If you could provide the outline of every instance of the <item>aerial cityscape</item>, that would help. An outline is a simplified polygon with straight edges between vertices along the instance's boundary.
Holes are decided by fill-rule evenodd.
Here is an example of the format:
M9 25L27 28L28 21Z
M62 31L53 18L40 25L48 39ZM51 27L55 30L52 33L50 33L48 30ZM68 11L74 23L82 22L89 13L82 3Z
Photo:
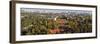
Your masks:
M20 11L21 17L21 35L39 35L54 34L62 34L77 33L91 33L92 31L92 11L88 10L75 10L61 9L51 9L37 8L20 8L21 13Z

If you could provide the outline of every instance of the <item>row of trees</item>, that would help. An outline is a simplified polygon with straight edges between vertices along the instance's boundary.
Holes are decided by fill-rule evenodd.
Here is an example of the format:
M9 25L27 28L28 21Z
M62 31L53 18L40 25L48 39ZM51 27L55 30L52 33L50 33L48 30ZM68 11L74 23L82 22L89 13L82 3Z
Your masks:
M59 15L56 21L52 18L49 17L53 17L47 14L48 15L43 15L41 12L41 15L38 15L38 13L36 14L26 14L26 15L22 13L21 12L22 16L26 16L22 18L21 19L21 35L33 35L48 34L59 34L64 33L62 34L67 33L83 33L92 32L92 16L90 15L83 16L81 15L77 15L73 16L69 15L70 16ZM61 20L65 20L63 22L65 23L58 23L62 21ZM53 15L54 19L56 16L54 17ZM54 32L56 33L53 33Z

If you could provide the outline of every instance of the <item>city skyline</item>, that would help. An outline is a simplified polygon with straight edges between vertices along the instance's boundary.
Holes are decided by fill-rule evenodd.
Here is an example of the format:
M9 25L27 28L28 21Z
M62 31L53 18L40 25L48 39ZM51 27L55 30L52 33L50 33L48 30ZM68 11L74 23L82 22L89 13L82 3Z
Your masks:
M85 13L92 14L92 11L90 10L75 10L63 9L50 9L38 8L20 8L22 12L24 12L28 13L29 11L29 13L33 12L44 13L78 13L76 14Z

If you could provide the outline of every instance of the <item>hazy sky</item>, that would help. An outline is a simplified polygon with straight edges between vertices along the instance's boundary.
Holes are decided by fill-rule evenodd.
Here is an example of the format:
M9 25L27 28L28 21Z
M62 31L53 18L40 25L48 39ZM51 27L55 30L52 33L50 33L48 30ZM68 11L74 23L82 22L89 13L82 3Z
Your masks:
M71 10L59 9L50 9L38 8L21 8L21 12L34 12L47 13L66 13L70 12L81 13L92 13L92 11L88 10Z

